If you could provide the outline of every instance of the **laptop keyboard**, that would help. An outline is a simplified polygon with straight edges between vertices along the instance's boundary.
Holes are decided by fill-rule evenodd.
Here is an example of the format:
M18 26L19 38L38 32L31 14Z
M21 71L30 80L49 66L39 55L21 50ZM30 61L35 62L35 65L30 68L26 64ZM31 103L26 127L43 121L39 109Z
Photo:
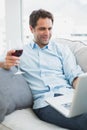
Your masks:
M71 106L71 102L63 104L62 105L69 110Z

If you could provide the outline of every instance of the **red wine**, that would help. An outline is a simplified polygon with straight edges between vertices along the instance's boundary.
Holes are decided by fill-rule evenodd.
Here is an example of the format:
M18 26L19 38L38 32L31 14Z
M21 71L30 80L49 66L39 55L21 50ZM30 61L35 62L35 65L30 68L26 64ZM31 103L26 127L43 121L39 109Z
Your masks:
M20 50L15 50L14 54L13 52L12 55L13 56L21 57L20 56L22 55L23 51L22 49Z

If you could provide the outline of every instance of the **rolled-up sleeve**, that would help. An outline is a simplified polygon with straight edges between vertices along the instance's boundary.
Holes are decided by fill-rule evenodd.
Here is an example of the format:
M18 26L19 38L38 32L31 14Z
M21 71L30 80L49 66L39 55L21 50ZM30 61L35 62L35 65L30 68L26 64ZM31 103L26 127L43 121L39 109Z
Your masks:
M81 68L76 62L75 56L74 55L71 51L66 45L64 48L64 52L63 50L64 53L62 53L63 57L63 70L67 80L68 80L70 84L71 86L73 81L77 76L78 78L80 74L84 73Z

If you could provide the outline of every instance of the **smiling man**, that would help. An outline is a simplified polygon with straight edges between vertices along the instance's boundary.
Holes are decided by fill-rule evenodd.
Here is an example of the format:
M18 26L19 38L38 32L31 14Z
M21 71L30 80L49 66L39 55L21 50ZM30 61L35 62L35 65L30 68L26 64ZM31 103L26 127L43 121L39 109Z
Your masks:
M54 41L50 40L52 35L53 20L54 22L53 15L49 12L45 10L41 9L39 10L35 10L31 13L29 21L29 26L32 33L33 33L34 39L24 47L24 50L20 60L20 69L26 73L23 74L31 89L33 96L34 102L33 106L33 110L40 119L47 122L72 130L87 130L87 114L84 114L77 117L71 118L67 118L62 115L45 102L46 97L52 97L60 95L65 93L71 90L71 93L74 87L75 89L76 84L78 81L79 75L83 73L83 72L80 67L76 63L75 57L74 56L67 46L64 46ZM12 51L11 51L7 53L5 64L5 68L6 68L6 64L8 69L11 67L16 64L17 57L15 57L11 55Z
M52 35L52 31L53 21L52 15L51 17L49 13L48 16L49 14L49 17L45 17L45 16L39 18L39 16L36 18L35 19L37 20L38 19L37 23L36 21L33 21L34 20L32 16L32 15L31 13L30 20L30 27L32 34L33 32L34 37L34 41L38 44L40 48L42 48L49 43L49 41ZM36 15L34 15L34 17L38 16ZM37 12L32 12L35 13Z

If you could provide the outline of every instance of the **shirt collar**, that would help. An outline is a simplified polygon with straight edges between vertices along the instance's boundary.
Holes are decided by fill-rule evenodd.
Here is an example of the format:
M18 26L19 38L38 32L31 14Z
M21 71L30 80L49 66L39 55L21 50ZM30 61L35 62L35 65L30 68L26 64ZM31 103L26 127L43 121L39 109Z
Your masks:
M52 45L51 40L48 45L47 45L42 49L47 49L52 50ZM30 44L32 48L33 49L38 47L38 46L33 40Z
M30 44L30 45L32 49L35 48L36 48L36 43L32 40Z

